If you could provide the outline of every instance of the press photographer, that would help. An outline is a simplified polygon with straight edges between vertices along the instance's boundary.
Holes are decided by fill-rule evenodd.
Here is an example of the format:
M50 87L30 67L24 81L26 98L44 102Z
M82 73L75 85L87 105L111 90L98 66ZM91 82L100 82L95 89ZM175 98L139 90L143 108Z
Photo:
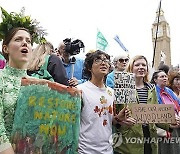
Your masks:
M69 38L67 38L62 41L64 42L61 42L58 48L59 55L61 56L63 63L64 66L67 74L68 80L70 86L75 86L84 82L83 76L83 72L84 60L76 57L76 58L73 56L79 54L81 50L84 50L84 44L81 40L77 39L73 41Z

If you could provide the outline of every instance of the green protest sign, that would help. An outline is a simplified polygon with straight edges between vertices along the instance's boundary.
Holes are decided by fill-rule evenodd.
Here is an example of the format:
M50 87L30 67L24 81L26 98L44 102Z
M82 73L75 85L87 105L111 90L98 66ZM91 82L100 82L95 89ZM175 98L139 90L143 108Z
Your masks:
M51 82L52 87L57 87L52 89L46 85L34 85L22 86L18 100L16 109L12 134L12 144L15 152L19 154L24 153L28 154L32 153L45 154L55 154L59 153L68 154L76 153L77 151L79 131L80 117L80 112L81 104L79 91L74 88L72 93L72 88L62 88L60 84L54 83ZM59 91L53 89L60 89Z

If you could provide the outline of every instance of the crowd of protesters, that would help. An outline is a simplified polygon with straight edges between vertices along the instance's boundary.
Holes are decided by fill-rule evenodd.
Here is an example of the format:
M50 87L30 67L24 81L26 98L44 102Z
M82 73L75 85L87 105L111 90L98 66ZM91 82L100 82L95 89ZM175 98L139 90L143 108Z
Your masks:
M168 136L180 137L179 119L180 101L179 97L180 93L180 72L177 70L163 70L163 67L153 73L151 83L149 81L149 68L147 59L142 55L138 55L132 58L126 53L121 53L113 59L113 63L111 63L109 54L99 50L94 50L86 55L85 59L75 61L74 70L72 70L70 63L70 55L64 51L61 51L61 56L54 52L53 46L49 43L39 45L32 51L32 46L28 45L28 32L24 29L16 29L16 32L11 41L3 45L1 59L3 61L1 69L1 82L5 82L5 86L13 83L6 81L9 77L16 81L17 85L13 84L13 88L20 87L18 80L25 76L30 75L35 71L38 71L45 61L47 55L49 55L47 71L52 75L54 81L69 86L74 86L83 91L82 92L83 107L81 111L81 117L78 153L101 153L108 154L113 153L132 154L136 153L140 154L173 153L180 153L180 143L173 143L165 144L160 142L158 143L126 143L125 137L139 137L152 138L158 136L158 129L165 131L164 136L159 136L160 137L166 138L168 134L172 134ZM124 107L118 115L114 116L112 112L110 112L113 108L113 102L114 74L116 71L120 71L130 72L135 74L135 79L137 95L137 103L152 104L173 104L175 110L177 123L176 125L162 124L136 124L136 120L131 117L127 118L131 109L131 105ZM13 125L11 120L2 117L5 116L1 114L1 132L1 136L5 135L4 139L1 143L0 148L3 154L3 150L9 153L13 151L8 140L8 134L12 131L5 128L9 125ZM112 145L109 141L112 134L112 124L118 124L118 128L114 125L116 132L120 132L122 135L122 144L113 149ZM102 94L109 108L106 112L105 116L99 116L98 114L94 114L94 109L93 105L101 108L105 104L98 103ZM13 39L17 34L22 35L22 42L18 45L17 54L13 53L11 48L15 48L16 42L13 44ZM17 56L18 52L22 52L26 49L28 54L32 54L31 59L30 56L26 58ZM1 106L1 111L5 109L4 114L9 114L4 117L12 117L11 113L3 105L4 109ZM3 100L1 95L1 103L9 102L9 98L3 98ZM15 108L16 99L12 99L11 107ZM114 64L114 70L110 71L111 64ZM17 95L18 91L13 92L15 93L10 92L13 96ZM5 120L9 120L7 124L2 125ZM62 42L58 50L62 50ZM2 90L8 92L3 85ZM106 125L104 126L103 120L106 120ZM74 71L73 77L69 75ZM96 136L100 136L97 139Z
M152 74L151 83L149 79L149 68L147 59L142 55L137 55L131 58L127 53L119 53L111 63L110 56L106 53L99 50L94 50L86 54L86 59L73 58L65 49L65 44L61 43L60 44L56 51L52 44L48 42L38 45L34 50L32 44L32 36L28 29L19 27L17 27L10 30L3 41L2 48L2 52L0 58L0 84L0 154L13 154L14 151L9 139L12 129L14 114L21 85L21 79L24 77L28 77L39 71L42 66L47 62L47 70L54 80L51 81L70 86L76 87L82 91L82 106L80 120L80 127L78 153L83 154L141 154L162 154L169 153L180 154L180 143L175 143L165 144L161 142L155 143L151 143L147 142L143 143L128 143L125 138L137 137L138 138L156 138L160 135L157 131L160 129L164 131L164 135L159 136L163 138L172 137L180 137L180 71L171 69L170 67L163 67L167 69L164 71L162 66ZM121 110L117 114L113 113L114 91L114 74L116 71L134 73L135 77L136 92L137 104L173 104L175 112L176 124L166 124L152 123L136 124L136 120L131 115L131 104L127 106L123 106ZM113 141L112 130L113 124L116 130L115 131L120 133L122 138L122 143L117 146L113 149L113 144L109 141ZM94 111L96 107L102 112L98 113ZM110 67L112 63L115 67ZM114 68L115 69L110 71L110 68Z

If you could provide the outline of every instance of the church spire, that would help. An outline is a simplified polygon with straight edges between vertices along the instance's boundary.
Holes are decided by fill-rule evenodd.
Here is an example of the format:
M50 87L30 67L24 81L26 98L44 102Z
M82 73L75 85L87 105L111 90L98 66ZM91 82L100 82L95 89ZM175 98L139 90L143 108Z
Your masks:
M159 23L164 21L165 23L166 21L166 20L164 16L164 12L161 8L160 11L160 15L159 12L159 7L156 12L156 18L154 22L154 24L157 24L158 22L158 15L159 17Z
M152 68L153 66L156 70L157 69L161 60L161 52L163 51L166 56L166 58L164 62L166 65L171 66L171 55L170 40L171 42L170 35L170 27L166 20L164 16L164 12L160 7L156 12L156 18L153 24L152 25L152 39L154 51L152 65L153 63Z

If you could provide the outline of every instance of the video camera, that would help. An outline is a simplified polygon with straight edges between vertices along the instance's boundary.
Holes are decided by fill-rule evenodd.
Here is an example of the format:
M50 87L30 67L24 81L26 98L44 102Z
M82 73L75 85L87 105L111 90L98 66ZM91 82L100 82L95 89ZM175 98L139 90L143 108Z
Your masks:
M71 41L71 38L67 38L63 40L63 42L65 45L65 51L69 53L71 55L76 55L80 53L80 49L84 48L85 47L83 42L81 40L77 39L73 41Z

